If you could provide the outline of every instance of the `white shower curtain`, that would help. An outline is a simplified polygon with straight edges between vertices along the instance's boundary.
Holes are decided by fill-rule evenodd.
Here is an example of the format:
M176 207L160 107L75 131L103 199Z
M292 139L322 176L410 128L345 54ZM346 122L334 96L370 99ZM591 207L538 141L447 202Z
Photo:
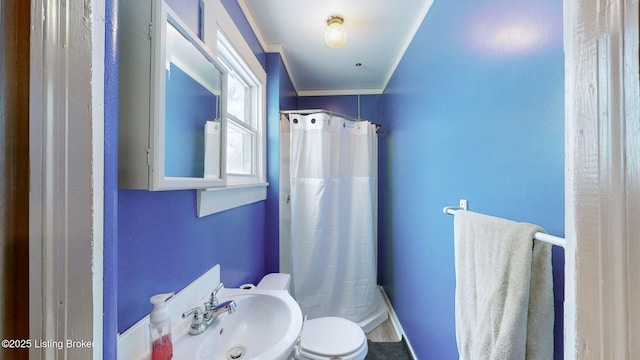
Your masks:
M356 122L323 113L306 115L290 115L291 136L290 149L291 221L291 265L294 295L304 314L311 319L326 316L339 316L358 322L376 309L377 276L377 138L375 125L365 121Z

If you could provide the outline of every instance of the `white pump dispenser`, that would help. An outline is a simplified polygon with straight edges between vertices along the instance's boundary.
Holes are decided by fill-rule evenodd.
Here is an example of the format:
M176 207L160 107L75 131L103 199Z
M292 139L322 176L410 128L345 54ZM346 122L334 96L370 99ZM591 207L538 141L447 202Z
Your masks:
M171 360L173 354L171 336L171 325L166 304L167 300L174 296L173 292L170 293L158 294L151 297L150 300L154 307L150 314L150 335L152 360Z

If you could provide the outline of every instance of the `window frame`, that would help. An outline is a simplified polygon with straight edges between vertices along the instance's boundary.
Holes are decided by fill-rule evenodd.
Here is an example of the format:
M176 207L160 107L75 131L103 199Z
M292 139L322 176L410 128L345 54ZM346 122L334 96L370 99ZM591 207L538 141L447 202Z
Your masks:
M242 184L259 182L260 172L261 169L260 158L262 146L261 141L261 135L264 131L265 126L261 124L259 104L260 90L260 82L248 66L242 57L235 49L231 42L222 31L219 31L217 37L217 55L219 60L227 69L229 73L229 77L233 76L246 86L245 97L245 107L244 111L245 119L241 119L227 110L227 136L229 133L229 128L236 127L242 131L251 134L253 138L251 150L251 170L250 174L238 173L229 172L229 164L227 161L227 175L231 184Z
M255 121L253 126L257 130L253 152L254 160L254 171L253 175L234 174L227 172L227 185L223 187L198 190L197 195L197 216L201 217L266 199L266 159L267 155L266 142L266 72L246 41L219 0L202 0L203 18L201 22L204 42L224 65L234 67L233 71L245 82L250 81L252 104L250 111L252 117ZM228 64L229 52L232 64ZM226 51L227 57L220 56ZM236 68L238 64L243 65Z

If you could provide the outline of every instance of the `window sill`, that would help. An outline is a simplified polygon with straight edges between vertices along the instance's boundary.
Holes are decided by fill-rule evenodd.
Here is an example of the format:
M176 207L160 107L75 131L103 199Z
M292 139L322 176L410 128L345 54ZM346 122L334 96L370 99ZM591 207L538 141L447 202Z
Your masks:
M237 207L265 200L266 196L268 183L258 183L254 184L230 185L222 188L213 188L205 190L197 190L197 216L202 217L210 215Z

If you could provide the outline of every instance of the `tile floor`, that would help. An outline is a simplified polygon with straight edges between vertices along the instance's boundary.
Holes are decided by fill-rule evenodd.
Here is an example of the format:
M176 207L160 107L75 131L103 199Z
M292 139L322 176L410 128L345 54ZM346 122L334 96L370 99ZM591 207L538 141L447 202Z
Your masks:
M395 330L393 324L388 317L382 324L370 331L367 335L367 339L374 342L395 342L401 340L397 335Z

